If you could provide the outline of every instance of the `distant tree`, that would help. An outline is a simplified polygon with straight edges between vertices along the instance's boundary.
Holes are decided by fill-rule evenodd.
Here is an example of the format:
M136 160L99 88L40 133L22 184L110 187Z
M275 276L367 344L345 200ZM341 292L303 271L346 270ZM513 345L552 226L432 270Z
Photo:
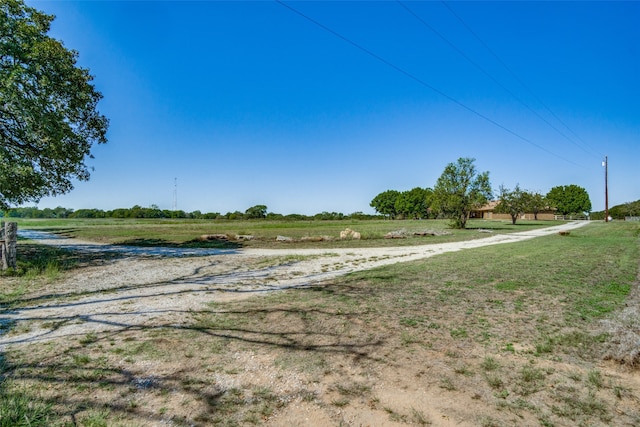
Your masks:
M38 210L38 213L37 218L55 218L55 212L50 208L45 208L41 210Z
M95 209L80 209L74 212L68 217L73 218L105 218L105 212L101 210Z
M558 213L563 215L578 214L587 214L591 211L592 205L587 191L581 187L573 184L571 185L553 187L546 196L546 198L550 205L556 209Z
M630 216L635 217L640 216L640 200L632 202L628 202L618 205L609 208L608 213L612 218L617 219L625 219L625 217ZM592 219L603 220L605 216L605 211L599 211L597 212L591 212L590 216Z
M74 211L73 209L69 209L59 206L52 210L53 211L56 218L68 218Z
M314 215L314 220L321 220L325 221L330 220L340 220L344 219L344 214L336 212L330 212L324 211L322 212Z
M403 192L399 192L394 204L394 209L396 213L398 219L406 219L412 217L413 207L414 202L409 195L409 191L405 191Z
M14 218L37 218L38 209L34 206L35 207L26 207L14 208L9 211L7 216Z
M68 193L73 187L73 180L88 180L90 175L84 159L92 157L90 151L94 143L106 143L108 120L97 111L97 104L103 96L91 85L92 77L87 70L76 65L78 53L65 48L61 42L48 36L50 25L54 18L24 4L23 0L1 0L0 5L0 208L6 209L11 205L18 205L28 201L36 201L44 196Z
M397 213L396 206L395 208L396 201L400 195L400 192L395 190L388 190L379 194L370 202L370 206L376 210L379 213L392 219L396 217Z
M261 219L266 218L267 212L267 206L263 205L258 205L251 207L246 210L244 216L245 219Z
M124 215L129 218L144 218L143 209L140 205L134 205L133 207L129 209L127 213Z
M188 217L187 213L183 210L172 210L171 209L169 218L176 219L183 219L188 218Z
M530 193L527 192L520 189L519 184L515 184L517 185L512 191L502 185L501 185L499 190L500 194L500 203L495 207L495 212L500 213L506 213L511 216L512 224L515 225L518 217L527 212L530 206Z
M419 219L428 217L430 204L431 202L432 190L428 188L426 189L416 187L411 190L400 193L395 202L395 208L396 212L406 218Z
M203 219L219 219L221 216L222 215L218 212L208 212L203 215Z
M348 219L357 220L365 220L374 219L377 217L360 211L356 211L349 214L347 216Z
M290 214L285 215L281 218L287 221L306 221L312 219L307 216L303 214L292 213Z
M528 197L528 210L534 214L534 220L538 220L537 216L539 212L549 209L549 204L544 195L543 195L536 191L527 193Z
M107 212L107 217L114 218L127 218L128 216L128 209L122 208L118 208Z
M242 212L235 210L237 211L232 212L228 212L225 214L225 218L229 220L240 220L244 219L244 215Z
M268 212L266 218L268 220L282 220L284 219L284 215L282 214L270 212Z
M445 216L451 219L450 227L462 229L466 228L466 223L472 210L483 206L492 196L492 192L489 177L489 172L477 173L474 163L475 159L469 158L459 158L456 163L448 164L442 174L438 179L433 191L433 207Z
M156 205L151 205L151 207L144 209L143 212L144 218L164 218L164 215L162 210Z

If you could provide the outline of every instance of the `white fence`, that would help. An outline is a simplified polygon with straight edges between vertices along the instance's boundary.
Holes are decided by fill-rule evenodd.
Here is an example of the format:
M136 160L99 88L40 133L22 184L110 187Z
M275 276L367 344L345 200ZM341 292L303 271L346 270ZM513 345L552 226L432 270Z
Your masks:
M557 220L587 220L591 219L587 216L583 215L554 215L554 219Z
M640 221L640 216L627 216L626 218L625 216L625 221Z

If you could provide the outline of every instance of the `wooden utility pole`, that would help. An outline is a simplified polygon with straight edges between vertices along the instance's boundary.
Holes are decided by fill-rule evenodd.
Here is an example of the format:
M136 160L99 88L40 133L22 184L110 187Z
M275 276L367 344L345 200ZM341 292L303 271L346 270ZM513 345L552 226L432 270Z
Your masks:
M605 171L605 222L609 222L608 203L608 159L606 155L605 157L604 163Z

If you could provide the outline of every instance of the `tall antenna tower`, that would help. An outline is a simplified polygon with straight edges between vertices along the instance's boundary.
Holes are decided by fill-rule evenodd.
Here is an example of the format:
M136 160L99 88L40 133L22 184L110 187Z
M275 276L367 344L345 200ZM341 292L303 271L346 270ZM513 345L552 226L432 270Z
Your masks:
M177 178L174 178L174 186L173 195L172 210L175 211L177 210Z
M605 156L605 160L602 164L605 168L605 222L609 221L608 197L608 156Z

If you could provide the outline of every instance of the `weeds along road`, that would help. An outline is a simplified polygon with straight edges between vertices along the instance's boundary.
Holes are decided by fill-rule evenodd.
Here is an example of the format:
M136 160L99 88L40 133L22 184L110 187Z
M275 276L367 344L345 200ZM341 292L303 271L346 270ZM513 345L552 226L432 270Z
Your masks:
M412 261L440 254L491 245L512 243L571 230L587 225L586 220L546 228L516 233L495 235L475 240L429 245L379 248L283 249L248 249L242 250L147 248L103 245L58 237L50 234L27 230L21 231L21 235L45 244L69 249L97 253L120 252L126 256L108 260L102 265L82 267L65 274L63 279L55 282L43 293L25 296L16 307L0 311L0 351L7 346L62 338L82 337L89 333L120 330L149 326L177 326L192 323L194 313L210 309L208 304L246 297L265 292L314 285L345 274L400 262Z

